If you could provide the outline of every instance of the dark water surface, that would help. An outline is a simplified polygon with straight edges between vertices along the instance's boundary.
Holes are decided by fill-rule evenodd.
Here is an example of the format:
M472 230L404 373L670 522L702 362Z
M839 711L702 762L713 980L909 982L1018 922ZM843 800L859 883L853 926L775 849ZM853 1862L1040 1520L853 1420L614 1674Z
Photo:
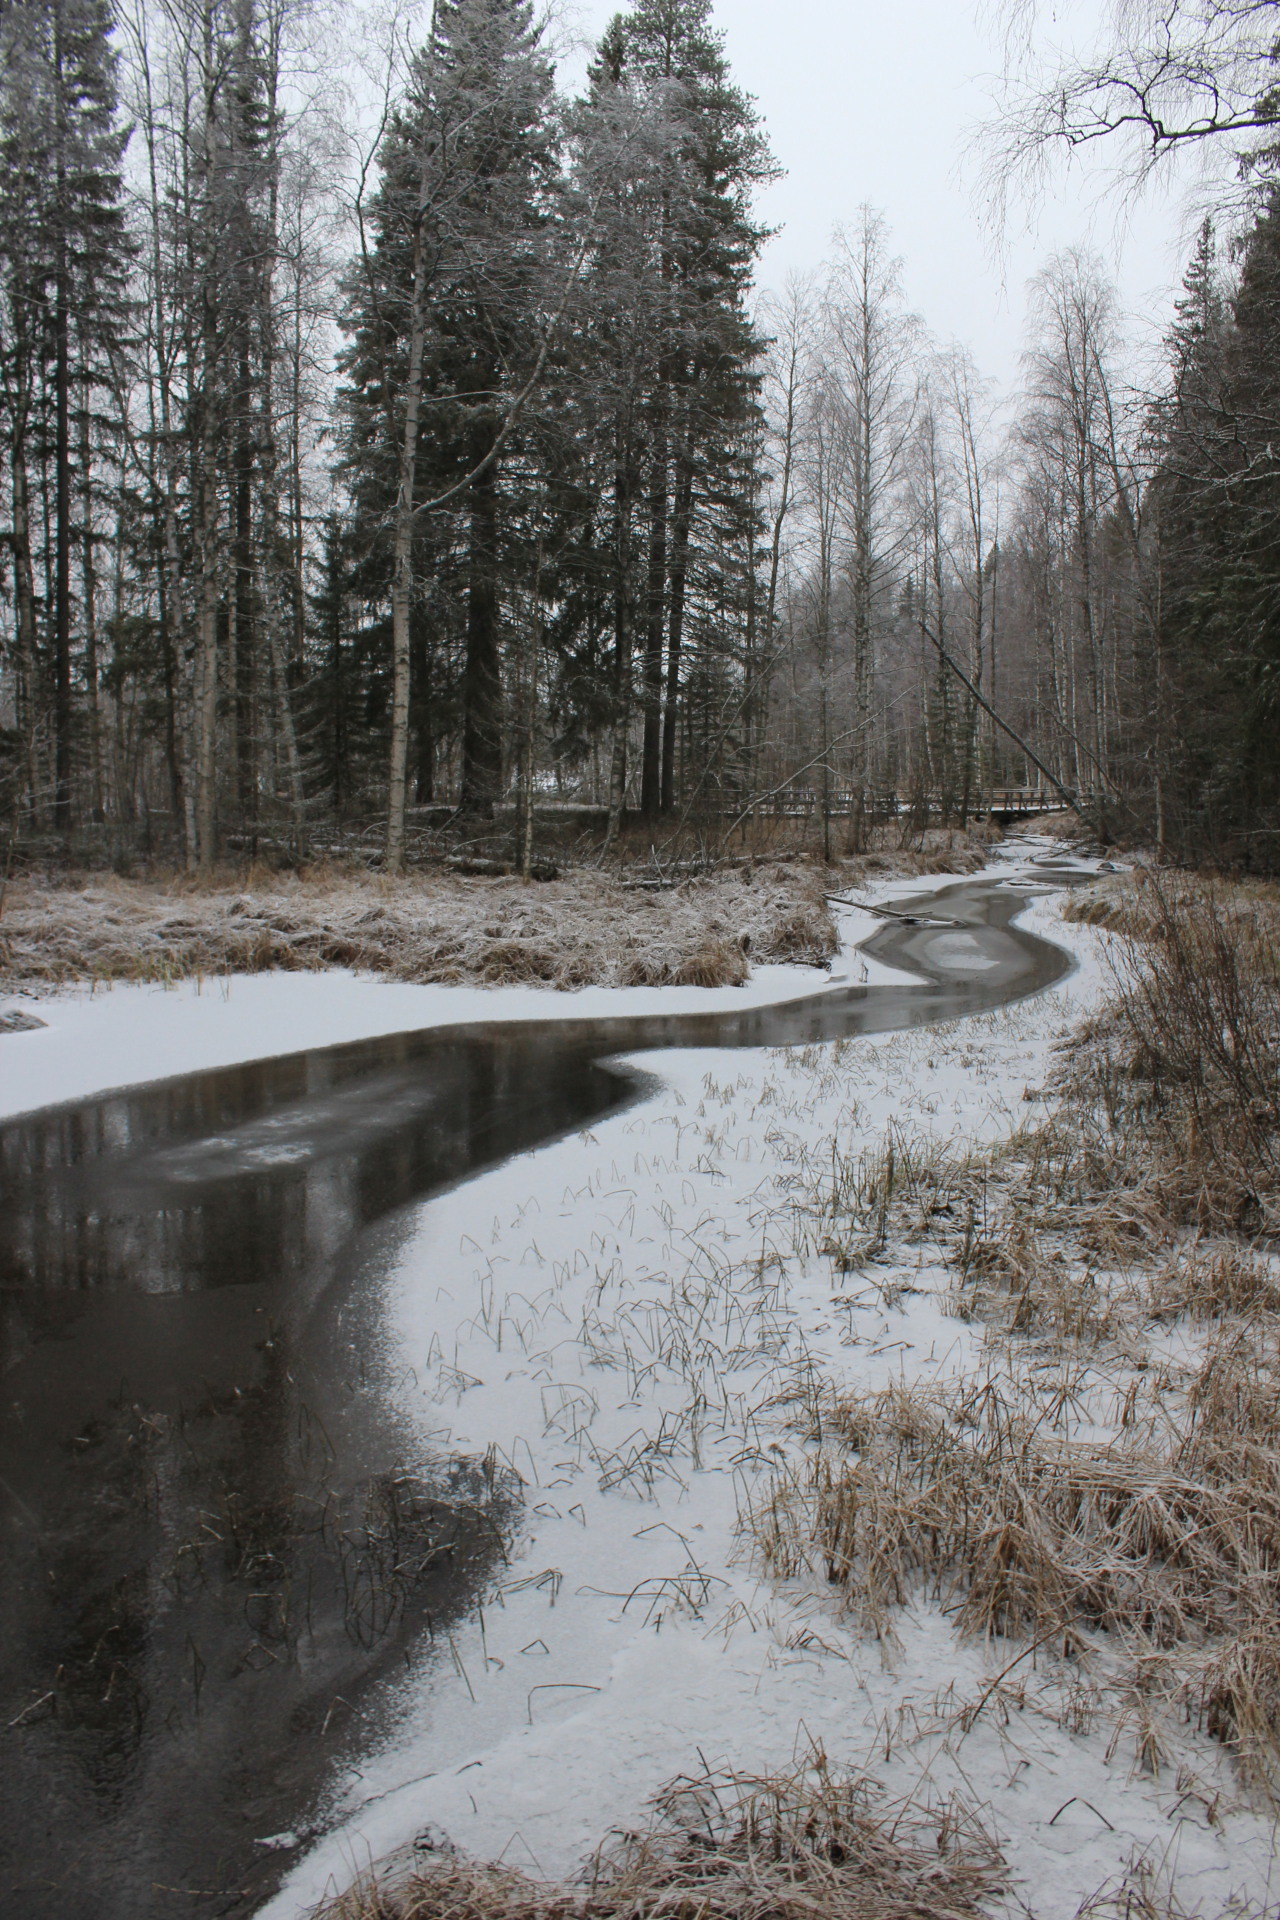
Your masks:
M379 1282L408 1223L402 1209L483 1168L608 1115L644 1094L646 1079L609 1056L673 1047L771 1047L898 1029L987 1010L1050 985L1073 965L1061 950L1009 924L1028 895L988 879L895 903L922 924L888 924L864 949L926 984L837 988L780 1006L711 1013L473 1025L369 1040L190 1076L44 1111L0 1126L0 1910L15 1920L169 1920L169 1916L252 1914L307 1840L307 1820L327 1779L372 1737L381 1679L463 1610L497 1561L510 1505L502 1479L481 1461L440 1458L396 1413L379 1331ZM1048 886L1078 876L1041 870Z

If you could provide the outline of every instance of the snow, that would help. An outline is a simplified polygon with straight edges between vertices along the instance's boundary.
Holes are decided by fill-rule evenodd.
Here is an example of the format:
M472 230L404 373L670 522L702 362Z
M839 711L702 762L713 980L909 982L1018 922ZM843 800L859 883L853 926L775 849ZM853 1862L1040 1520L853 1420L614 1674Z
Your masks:
M919 1253L848 1276L835 1271L797 1197L837 1140L846 1153L875 1149L889 1124L957 1146L1000 1140L1025 1118L1057 1039L1100 1000L1106 934L1063 923L1054 898L1033 901L1021 924L1075 950L1078 970L1037 1000L946 1026L785 1051L688 1050L639 1057L661 1084L644 1104L493 1170L410 1211L389 1268L379 1268L384 1369L427 1446L479 1454L491 1445L526 1481L526 1509L508 1570L472 1614L423 1652L393 1698L371 1755L335 1786L327 1828L264 1913L289 1920L425 1830L470 1854L550 1877L571 1875L611 1830L644 1824L646 1799L672 1776L704 1764L780 1768L817 1742L834 1762L864 1766L892 1792L963 1790L1001 1837L1019 1895L1044 1920L1062 1920L1137 1856L1176 1864L1185 1906L1219 1912L1236 1889L1262 1893L1272 1852L1267 1823L1236 1803L1222 1751L1187 1729L1178 1765L1157 1781L1136 1772L1133 1738L1071 1732L1028 1647L960 1643L937 1608L905 1611L896 1650L866 1640L811 1586L762 1579L739 1533L739 1511L785 1440L787 1407L819 1377L860 1388L976 1367L980 1333L945 1312L948 1275ZM214 989L126 989L41 1003L50 1029L0 1040L0 1111L264 1054L447 1021L720 1006L812 993L812 969L760 968L744 989L473 989L387 985L339 975L250 976ZM838 909L843 944L830 979L897 978L855 951L880 922L856 906ZM954 881L885 881L866 902L953 885ZM1187 1783L1223 1797L1212 1822Z
M743 988L590 987L572 993L538 987L467 987L401 984L344 970L233 975L217 980L186 980L168 987L128 984L60 992L35 1002L46 1028L0 1036L0 1117L167 1077L385 1034L483 1021L551 1020L650 1012L695 1011L771 1003L809 995L832 984L835 977L805 966L768 966L757 969ZM0 1002L0 1013L10 1006L32 1007L27 999Z

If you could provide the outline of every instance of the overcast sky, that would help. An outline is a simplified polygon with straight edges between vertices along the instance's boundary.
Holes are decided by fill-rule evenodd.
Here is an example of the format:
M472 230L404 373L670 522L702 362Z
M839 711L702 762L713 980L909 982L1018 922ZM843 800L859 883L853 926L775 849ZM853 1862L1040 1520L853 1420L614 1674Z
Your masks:
M989 107L988 82L1000 67L1000 48L973 0L714 0L734 76L756 98L785 178L762 196L761 214L781 231L764 253L761 284L777 287L789 271L810 269L824 256L832 229L867 202L886 214L902 260L907 298L937 336L967 341L983 369L1007 386L1017 380L1026 280L1052 250L1075 243L1091 244L1102 254L1140 333L1158 334L1182 268L1184 220L1177 195L1147 196L1119 231L1113 203L1098 205L1101 173L1076 173L1041 207L1031 232L1015 212L1002 257L994 257L974 200L974 165L964 157L967 138ZM1059 40L1086 40L1098 0L1060 0L1052 9ZM594 38L618 8L618 0L577 0L575 11L584 32Z

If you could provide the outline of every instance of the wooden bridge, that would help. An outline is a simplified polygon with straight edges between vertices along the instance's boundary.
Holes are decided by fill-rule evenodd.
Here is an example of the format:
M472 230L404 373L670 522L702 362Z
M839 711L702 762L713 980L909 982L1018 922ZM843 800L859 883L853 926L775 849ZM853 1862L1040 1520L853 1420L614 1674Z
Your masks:
M983 813L1004 823L1024 816L1062 811L1068 803L1055 789L1047 787L996 789L971 806L970 813ZM1071 790L1070 805L1078 812L1087 813L1104 803L1105 795L1101 789Z
M1068 803L1052 786L1003 788L977 792L970 797L967 810L969 819L987 817L1004 825L1018 819L1062 811ZM943 818L943 807L939 796L929 796L922 807L918 800L909 800L892 791L871 795L867 810L874 819L889 819L924 811L931 818ZM821 789L792 787L777 797L772 811L794 817L821 815L825 804ZM832 817L849 817L855 810L859 796L852 789L833 789L825 798L826 809ZM1085 812L1104 800L1101 791L1071 791L1070 805ZM957 809L954 802L947 811L954 818Z

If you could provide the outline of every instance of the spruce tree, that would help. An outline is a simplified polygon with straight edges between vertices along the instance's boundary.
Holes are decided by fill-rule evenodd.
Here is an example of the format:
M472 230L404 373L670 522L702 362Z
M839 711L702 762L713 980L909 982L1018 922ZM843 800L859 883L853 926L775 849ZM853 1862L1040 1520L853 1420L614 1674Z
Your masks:
M1246 239L1237 289L1229 303L1219 288L1210 233L1202 232L1169 337L1170 378L1167 391L1153 410L1151 429L1155 462L1151 491L1159 570L1158 683L1150 726L1156 737L1160 823L1166 844L1183 855L1270 866L1280 817L1280 777L1274 743L1280 712L1280 374L1280 190L1272 187Z
M73 561L88 491L75 485L76 463L90 437L86 425L97 394L116 390L115 365L127 322L130 249L122 203L121 165L127 136L117 119L117 59L112 43L113 18L107 0L10 0L0 18L0 253L3 264L3 400L13 506L11 539L18 579L20 679L35 690L37 633L32 540L30 461L43 465L52 512L46 567L44 674L53 724L53 816L61 831L71 825L73 730Z
M366 523L377 500L390 527L393 669L388 862L401 864L410 708L411 628L415 598L415 549L450 545L449 518L462 553L462 805L480 815L492 814L502 778L502 598L512 531L503 467L513 452L510 415L536 361L559 267L552 235L557 156L551 68L542 54L529 0L440 0L431 40L414 61L409 87L379 155L380 181L368 215L373 243L349 274L344 399L348 421L346 466Z
M689 593L698 583L700 522L713 540L715 502L746 485L739 455L756 428L759 342L746 311L752 268L766 233L751 216L752 194L774 171L752 102L732 84L721 35L711 27L710 0L646 0L610 23L591 72L591 93L578 112L580 166L591 179L613 164L618 179L607 191L594 267L596 375L613 395L612 523L608 533L614 607L615 734L611 806L616 821L627 785L625 754L637 646L642 714L641 810L650 817L674 805L681 682Z

